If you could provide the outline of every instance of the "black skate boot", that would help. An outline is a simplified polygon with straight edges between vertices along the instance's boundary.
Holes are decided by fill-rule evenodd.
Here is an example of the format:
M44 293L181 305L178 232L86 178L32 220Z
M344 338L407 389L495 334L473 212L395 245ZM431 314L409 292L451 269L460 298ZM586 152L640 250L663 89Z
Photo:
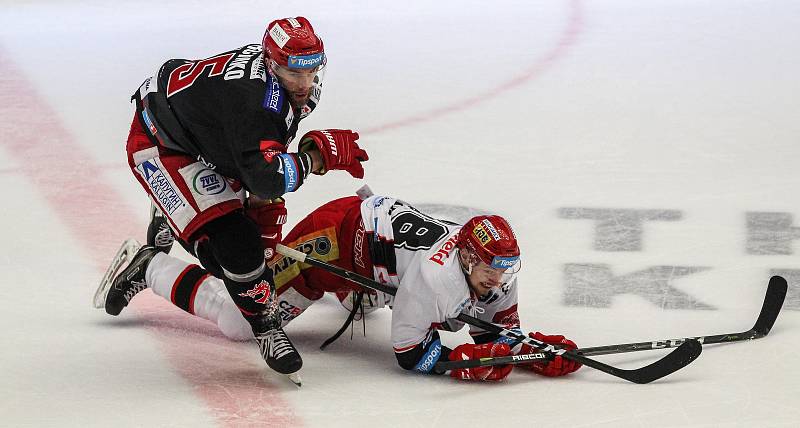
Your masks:
M251 318L247 317L253 329L255 340L259 347L260 353L270 368L279 373L287 375L291 381L300 386L301 382L298 373L302 366L302 358L283 329L279 327L280 321L271 320L269 316L262 315Z
M175 238L167 221L163 214L155 205L151 203L150 220L147 232L147 245L154 247L159 251L166 253L169 253L175 240Z
M151 246L142 246L133 256L125 269L115 276L107 293L104 306L107 313L116 317L135 295L147 287L145 279L145 273L148 265L154 256L158 253L157 249Z

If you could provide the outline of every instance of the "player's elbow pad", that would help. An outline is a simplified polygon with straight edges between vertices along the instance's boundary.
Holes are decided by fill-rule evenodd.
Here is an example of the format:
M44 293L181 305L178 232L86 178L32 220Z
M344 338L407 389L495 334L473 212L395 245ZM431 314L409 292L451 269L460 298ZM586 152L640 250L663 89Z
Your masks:
M418 361L418 352L414 352L418 349L416 347L413 349L402 353L396 352L395 353L396 358L398 362L399 366L406 370L413 370L416 365Z
M426 347L421 343L410 350L400 353L394 352L400 366L406 370L414 371L422 373L438 373L434 371L435 364L441 359L446 362L450 349L442 346L437 332L434 333Z
M275 199L287 193L293 192L299 188L303 183L308 174L309 166L310 161L307 154L299 155L292 153L283 153L273 157L266 170L262 170L255 174L250 174L249 179L244 181L249 185L247 189L264 199Z

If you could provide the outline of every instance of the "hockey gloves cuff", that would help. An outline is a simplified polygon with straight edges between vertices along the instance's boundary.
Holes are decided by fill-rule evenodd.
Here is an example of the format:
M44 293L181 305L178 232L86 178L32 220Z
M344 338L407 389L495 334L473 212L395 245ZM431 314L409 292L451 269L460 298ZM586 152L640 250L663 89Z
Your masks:
M306 133L300 140L300 151L304 152L314 148L318 149L325 165L318 175L322 175L329 170L342 170L346 171L356 178L363 178L364 172L361 162L369 160L366 150L361 149L356 142L359 137L358 133L349 130L329 129L327 130L316 130Z
M273 200L260 200L256 203L251 202L250 206L246 209L246 215L254 221L258 227L261 235L261 240L264 247L265 259L270 260L275 254L276 245L282 240L282 228L287 219L287 212L283 198L278 198Z

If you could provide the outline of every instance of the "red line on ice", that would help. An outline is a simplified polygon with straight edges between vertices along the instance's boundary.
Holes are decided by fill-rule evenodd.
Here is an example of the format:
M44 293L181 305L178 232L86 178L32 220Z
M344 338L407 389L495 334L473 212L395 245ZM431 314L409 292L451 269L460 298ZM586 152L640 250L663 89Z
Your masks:
M560 36L558 42L548 51L520 74L492 88L468 97L456 100L448 104L393 121L372 127L359 132L359 134L366 135L374 134L401 127L410 126L440 118L444 116L475 107L516 87L520 86L537 77L554 64L556 60L563 56L575 42L583 27L582 6L580 0L571 0L569 7L569 16L566 28Z
M103 182L102 172L112 165L94 162L92 155L79 145L57 119L57 115L20 71L13 65L4 52L0 52L0 109L3 119L0 123L0 142L16 159L20 167L3 169L4 173L20 173L31 181L73 235L95 262L98 272L104 271L108 260L124 237L142 235L145 225L135 220L123 221L133 217L133 210L115 190ZM151 329L175 370L191 383L218 422L225 426L262 425L267 423L271 426L300 426L301 421L288 404L263 377L270 375L251 343L229 343L210 323L188 316L152 293L144 293L128 311L140 315L140 321ZM366 129L361 134L372 134L429 121L476 106L507 91L526 83L546 70L572 46L582 29L581 0L571 0L567 26L555 46L519 75L488 90L421 113ZM122 159L125 135L121 133L119 142L105 142L119 145Z
M21 71L12 62L6 52L0 51L0 143L13 157L18 165L14 170L30 181L34 189L41 194L78 244L82 245L95 264L99 278L124 237L144 235L145 227L132 213L136 212L114 188L105 183L102 168L98 168L91 153L81 146L58 119L58 115ZM188 381L221 426L299 426L303 423L271 382L288 382L273 375L260 358L254 344L229 342L208 322L191 317L152 293L146 292L139 296L123 316L138 316L154 335L174 369ZM127 134L120 130L120 140L97 142L93 144L113 144L119 146L119 156L124 159L124 140ZM87 306L93 284L86 284ZM139 211L148 209L144 196Z

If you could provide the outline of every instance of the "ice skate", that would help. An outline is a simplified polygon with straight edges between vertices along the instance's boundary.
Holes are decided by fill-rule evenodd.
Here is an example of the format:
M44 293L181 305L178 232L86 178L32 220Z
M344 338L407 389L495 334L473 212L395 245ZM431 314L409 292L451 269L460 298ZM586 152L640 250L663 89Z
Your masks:
M158 250L151 246L141 246L136 240L130 239L124 242L105 274L95 294L94 301L95 308L104 308L109 315L118 315L136 294L147 287L145 276L147 266Z
M251 322L254 332L255 340L259 347L260 352L269 367L276 372L287 375L292 382L299 386L301 385L301 380L299 375L299 371L302 366L302 359L299 353L290 340L283 329L279 327L269 328L273 324L265 315L259 319Z

